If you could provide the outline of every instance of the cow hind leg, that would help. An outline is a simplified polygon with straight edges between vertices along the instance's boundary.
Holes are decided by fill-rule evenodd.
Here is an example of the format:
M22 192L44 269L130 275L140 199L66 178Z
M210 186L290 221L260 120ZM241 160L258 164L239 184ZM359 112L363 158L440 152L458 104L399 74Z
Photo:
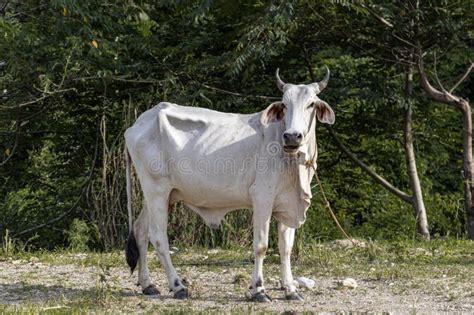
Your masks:
M174 298L179 299L185 299L189 296L187 287L183 283L172 263L169 248L169 244L167 232L168 216L168 212L169 200L168 202L168 195L166 198L160 197L156 197L152 198L152 202L149 203L150 214L150 240L154 247L157 255L161 262L166 272L170 290L174 292Z
M146 206L145 206L138 217L134 225L134 235L136 239L137 247L139 255L138 260L139 271L138 280L138 284L141 286L143 294L148 295L156 295L160 294L160 293L154 284L152 284L149 274L147 259L148 248L149 240L149 215Z

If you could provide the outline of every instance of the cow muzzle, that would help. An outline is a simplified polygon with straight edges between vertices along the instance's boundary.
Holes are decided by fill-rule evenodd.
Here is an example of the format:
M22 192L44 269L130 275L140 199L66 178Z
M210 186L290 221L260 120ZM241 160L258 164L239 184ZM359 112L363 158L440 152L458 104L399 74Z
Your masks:
M299 132L293 131L287 131L283 133L283 151L286 153L294 154L297 152L303 141L303 134Z

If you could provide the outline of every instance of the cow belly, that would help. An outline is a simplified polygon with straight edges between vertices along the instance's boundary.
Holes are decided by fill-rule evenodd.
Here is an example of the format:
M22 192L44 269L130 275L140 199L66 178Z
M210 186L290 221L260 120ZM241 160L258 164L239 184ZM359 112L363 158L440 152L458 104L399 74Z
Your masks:
M176 179L174 175L173 186L175 187L173 195L173 200L178 201L182 201L190 205L201 208L209 209L238 208L249 207L250 203L248 189L241 183L230 182L219 181L219 177L210 178L193 176Z
M170 199L172 203L181 201L192 210L198 214L206 223L210 228L216 228L220 226L222 220L228 212L242 208L250 208L249 201L233 189L221 190L206 190L204 186L200 185L190 189L182 190L174 189Z

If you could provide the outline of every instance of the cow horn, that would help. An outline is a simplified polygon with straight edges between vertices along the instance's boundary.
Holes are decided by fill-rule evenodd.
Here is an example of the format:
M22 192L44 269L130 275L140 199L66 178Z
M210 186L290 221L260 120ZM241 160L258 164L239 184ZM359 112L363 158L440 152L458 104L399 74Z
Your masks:
M326 87L328 83L330 76L330 72L328 67L326 67L326 72L325 76L322 81L321 81L317 83L312 83L311 85L315 90L317 94L324 90Z
M276 77L277 85L280 91L284 92L284 87L286 84L286 83L282 81L279 75L279 68L277 68L276 71L275 75Z

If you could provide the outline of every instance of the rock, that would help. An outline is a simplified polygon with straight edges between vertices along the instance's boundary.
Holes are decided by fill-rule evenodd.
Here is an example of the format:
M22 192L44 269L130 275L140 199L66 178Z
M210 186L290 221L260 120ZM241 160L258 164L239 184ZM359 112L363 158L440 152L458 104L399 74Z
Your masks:
M366 243L362 241L353 238L351 239L341 239L332 241L332 244L336 245L336 246L352 248L353 247L357 247L364 248L366 247Z
M30 256L29 262L31 263L35 263L39 262L39 258L34 256L32 256L31 258Z
M311 279L304 277L299 277L296 279L298 283L300 288L312 289L315 285L315 281Z
M349 289L354 289L358 287L358 285L355 279L351 278L347 278L339 282L339 286L342 288Z
M251 281L250 280L247 275L246 275L242 273L236 273L234 277L232 283L235 284L240 285L244 285Z
M271 277L270 279L269 277L269 283L271 283L271 285L277 287L281 287L281 283L279 279L275 277Z
M216 254L220 251L217 249L211 249L213 250L209 250L208 249L207 254Z
M80 260L85 260L87 258L87 254L83 253L77 253L79 254L75 254L75 258L79 259Z

